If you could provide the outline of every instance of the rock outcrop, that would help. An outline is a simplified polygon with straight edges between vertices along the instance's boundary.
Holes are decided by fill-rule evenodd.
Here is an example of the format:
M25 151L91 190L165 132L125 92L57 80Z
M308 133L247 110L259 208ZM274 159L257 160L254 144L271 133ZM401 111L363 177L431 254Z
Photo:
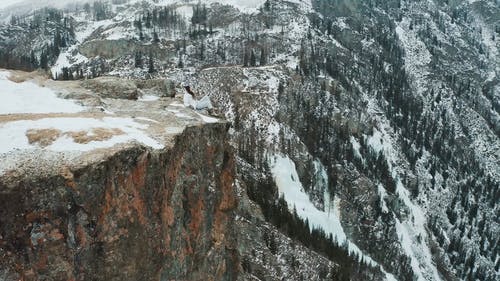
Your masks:
M161 151L152 151L140 146L135 146L115 152L97 161L83 165L73 165L69 162L59 173L40 177L32 177L28 174L19 175L14 181L7 173L1 176L0 183L0 249L1 269L8 280L122 280L233 280L237 276L238 260L233 232L233 211L237 203L233 188L234 176L234 158L226 143L225 124L213 124L189 128L177 137L173 146Z
M121 79L117 79L114 77L100 77L93 79L85 80L81 82L81 86L92 91L102 98L127 99L132 100L136 100L145 94L167 97L175 97L176 93L175 83L168 79L149 79L145 80L139 79L131 79L127 80Z
M0 280L236 280L239 268L234 221L235 213L238 202L235 187L235 159L227 140L227 123L220 121L205 122L196 118L197 114L174 102L168 110L173 99L163 99L151 102L106 99L107 109L116 112L111 116L132 116L133 120L149 123L148 136L160 141L163 147L154 147L135 141L81 152L55 151L53 145L23 149L0 154L4 162L0 167ZM28 114L24 115L0 115L0 125L4 126L19 119L34 122L51 118L49 114L41 116ZM107 120L111 117L82 112L63 117L80 122L92 114L94 120ZM134 117L140 111L147 117ZM95 132L88 131L85 136L95 136ZM99 141L95 138L86 144Z

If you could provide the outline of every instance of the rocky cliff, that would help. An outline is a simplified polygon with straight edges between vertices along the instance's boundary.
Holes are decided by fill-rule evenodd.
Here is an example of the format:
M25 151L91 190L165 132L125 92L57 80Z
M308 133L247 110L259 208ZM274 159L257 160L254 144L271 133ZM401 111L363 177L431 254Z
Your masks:
M83 152L56 151L55 146L35 147L28 150L12 150L1 154L3 161L0 177L0 280L236 280L239 267L234 223L235 211L238 204L235 188L235 159L227 140L228 123L222 122L206 123L192 116L179 130L154 128L156 140L163 138L162 147L150 147L136 141ZM5 129L11 122L29 121L51 118L48 114L41 116L29 114L1 115L1 128ZM149 120L161 127L178 126L182 117L167 119ZM172 99L156 100L162 110L149 112L165 118L171 113L163 109ZM77 123L86 113L77 113L71 121ZM142 106L140 101L129 102L127 111L134 102L136 107ZM58 128L57 119L53 119L50 126ZM191 112L178 106L178 111ZM142 105L153 108L147 101ZM109 98L106 103L114 103Z

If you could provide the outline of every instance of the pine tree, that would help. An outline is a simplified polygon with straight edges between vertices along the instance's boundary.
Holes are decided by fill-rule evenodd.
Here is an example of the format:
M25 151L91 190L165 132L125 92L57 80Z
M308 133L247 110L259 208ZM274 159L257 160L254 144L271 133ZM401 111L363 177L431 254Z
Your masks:
M136 68L142 68L143 64L142 63L142 53L140 51L136 51L135 56L135 64L134 64Z
M44 51L43 50L40 56L40 67L45 70L48 70L48 60L47 53Z
M152 52L150 52L149 57L149 62L148 73L152 73L156 72L155 68L154 67L154 63L153 56Z
M160 41L158 34L156 31L157 30L154 30L153 35L153 39L154 43L159 43Z
M265 49L264 47L261 48L260 61L260 66L263 66L267 64L267 59Z
M38 61L34 53L34 51L31 51L30 58L30 63L32 68L34 69L38 68Z
M200 60L202 60L202 62L205 58L205 45L203 40L201 41L200 50Z
M271 1L267 0L266 1L264 4L264 10L268 12L272 9L271 8L270 2Z
M246 67L250 64L249 63L250 58L249 53L247 49L245 49L244 53L243 62L243 66Z
M255 54L253 50L251 50L250 59L250 66L255 67L256 65L256 58Z
M183 68L184 66L183 60L182 59L182 55L179 56L179 61L177 66L179 67L177 68Z

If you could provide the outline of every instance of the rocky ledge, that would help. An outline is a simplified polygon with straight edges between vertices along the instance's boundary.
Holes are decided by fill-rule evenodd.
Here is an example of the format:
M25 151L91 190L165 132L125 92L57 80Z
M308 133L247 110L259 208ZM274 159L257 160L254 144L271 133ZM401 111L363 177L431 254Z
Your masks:
M75 82L59 82L47 81L37 76L19 80L14 79L19 73L0 74L0 85L15 98L24 93L50 91L47 96L65 104L60 109L44 110L42 101L33 110L17 110L14 105L0 112L0 205L0 280L233 280L237 278L239 263L233 224L237 202L235 190L235 161L227 139L228 124L223 121L208 117L183 107L178 98L143 97L136 101L102 97L81 87ZM73 101L60 98L69 96Z

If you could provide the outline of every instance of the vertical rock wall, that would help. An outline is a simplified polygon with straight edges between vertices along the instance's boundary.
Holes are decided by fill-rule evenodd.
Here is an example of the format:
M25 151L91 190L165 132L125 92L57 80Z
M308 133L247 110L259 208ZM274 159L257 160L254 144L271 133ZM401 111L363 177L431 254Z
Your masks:
M69 165L58 174L40 178L6 173L0 177L0 280L236 280L239 263L233 226L234 214L237 202L234 186L235 164L232 152L227 144L225 124L209 124L201 126L188 128L176 138L173 147L158 151L153 151L137 146L118 151L108 158L79 167Z

